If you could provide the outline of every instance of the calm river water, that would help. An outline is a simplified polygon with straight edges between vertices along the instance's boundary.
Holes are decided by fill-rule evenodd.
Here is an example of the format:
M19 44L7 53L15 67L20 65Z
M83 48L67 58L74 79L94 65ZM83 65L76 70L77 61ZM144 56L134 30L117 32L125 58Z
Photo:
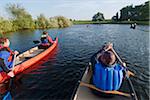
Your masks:
M150 26L137 26L137 29L134 30L129 28L129 25L122 25L104 24L102 25L87 25L73 25L72 27L61 29L52 29L46 30L54 39L57 35L59 38L59 44L52 54L45 58L35 65L25 71L21 74L17 76L18 80L17 86L11 91L13 95L16 100L21 99L27 99L27 100L31 99L36 100L40 99L61 100L68 100L70 99L76 84L82 73L84 69L87 65L90 60L90 58L94 53L98 51L101 46L106 42L112 42L116 51L117 51L123 60L126 61L129 67L136 75L136 76L130 79L133 81L134 86L139 98L142 100L148 100L149 96L149 35L148 31ZM24 31L13 33L7 34L11 41L11 47L16 50L22 52L34 46L33 40L38 40L43 30L36 30L34 31Z

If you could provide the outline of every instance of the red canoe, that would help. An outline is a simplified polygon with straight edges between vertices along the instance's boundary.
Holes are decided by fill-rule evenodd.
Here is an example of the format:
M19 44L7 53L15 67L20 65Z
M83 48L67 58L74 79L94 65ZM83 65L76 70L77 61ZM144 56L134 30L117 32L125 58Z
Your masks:
M20 73L28 68L39 61L40 60L46 56L56 48L58 43L58 38L56 38L56 40L54 42L52 46L51 46L47 49L38 49L38 48L37 46L30 49L17 56L15 63L15 67L14 67L13 71L15 75L19 73ZM0 83L4 82L5 80L11 78L4 72L0 72Z

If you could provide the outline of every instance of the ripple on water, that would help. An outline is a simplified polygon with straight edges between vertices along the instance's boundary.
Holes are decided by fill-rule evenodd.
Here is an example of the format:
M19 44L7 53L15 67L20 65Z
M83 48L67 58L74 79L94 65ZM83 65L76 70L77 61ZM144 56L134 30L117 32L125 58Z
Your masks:
M129 67L136 75L136 77L132 77L131 79L133 82L136 91L140 99L145 100L149 99L149 70L148 66L149 44L148 46L149 40L149 34L145 32L137 29L142 29L148 30L150 28L147 26L139 26L134 30L130 29L128 25L119 25L104 24L100 25L89 25L88 29L85 25L74 25L70 28L58 29L54 29L46 30L54 37L57 35L53 33L58 33L59 39L59 43L58 47L53 56L47 59L44 58L41 63L36 65L37 69L28 69L27 72L21 75L22 84L21 85L22 88L14 88L13 92L15 99L32 99L36 100L41 99L64 99L69 100L77 82L81 75L84 69L87 65L90 60L90 58L94 53L98 51L101 46L106 42L112 42L116 51L118 52L121 57L125 58L125 61L133 65L129 65ZM12 42L12 47L16 47L14 48L21 51L27 50L29 47L33 47L34 45L33 43L23 42L26 38L30 41L39 39L41 30L36 30L29 34L19 34L21 33L11 35L10 39Z

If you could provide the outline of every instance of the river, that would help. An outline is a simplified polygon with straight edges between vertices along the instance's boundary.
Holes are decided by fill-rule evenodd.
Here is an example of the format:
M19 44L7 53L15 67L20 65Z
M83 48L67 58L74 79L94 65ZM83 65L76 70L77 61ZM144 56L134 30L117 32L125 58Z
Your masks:
M35 65L25 71L21 74L17 76L18 77L18 82L17 86L13 88L12 93L15 99L15 100L22 99L31 99L35 100L42 99L67 100L70 99L76 84L82 73L84 69L87 65L90 60L90 58L94 53L98 51L101 46L106 42L112 42L116 51L117 51L122 59L127 62L129 69L133 71L137 75L131 78L136 91L140 100L148 100L149 96L149 34L148 29L149 31L149 26L138 26L135 30L129 28L129 25L109 24L101 24L99 25L84 25L74 25L68 28L58 29L48 29L49 34L53 39L57 36L59 37L59 41L58 46L51 55L45 58ZM12 33L6 34L11 41L11 46L14 50L18 50L20 53L34 46L33 40L38 40L43 30L36 30L34 31L23 31Z

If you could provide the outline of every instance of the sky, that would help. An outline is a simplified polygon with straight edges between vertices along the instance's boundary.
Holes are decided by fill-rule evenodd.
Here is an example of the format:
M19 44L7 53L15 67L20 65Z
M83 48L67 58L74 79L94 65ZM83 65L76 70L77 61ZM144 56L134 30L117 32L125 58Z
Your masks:
M95 14L98 12L100 12L104 14L105 19L111 19L116 13L116 12L120 11L120 9L126 6L133 4L134 5L136 5L145 4L143 3L149 0L0 0L0 16L8 18L10 17L6 10L5 9L7 4L11 3L12 4L19 4L25 8L27 12L28 12L33 16L31 17L35 18L41 14L44 14L47 18L55 16L57 16L61 15L71 19L82 20L91 20L94 14Z

